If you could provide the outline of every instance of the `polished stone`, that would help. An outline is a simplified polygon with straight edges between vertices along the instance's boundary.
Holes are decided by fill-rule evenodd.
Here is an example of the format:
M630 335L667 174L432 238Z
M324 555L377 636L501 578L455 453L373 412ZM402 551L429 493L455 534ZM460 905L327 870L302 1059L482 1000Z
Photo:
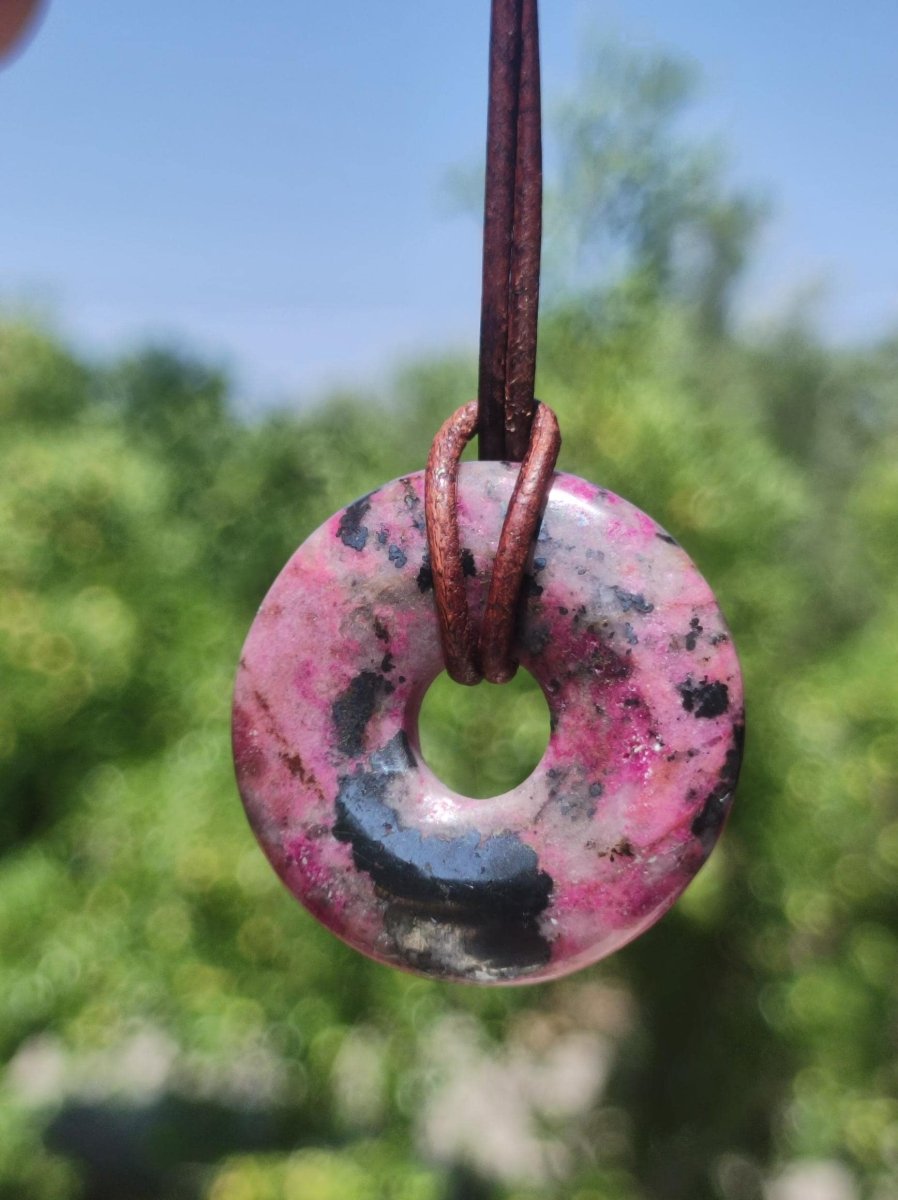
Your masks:
M510 793L482 801L459 796L437 779L421 758L416 724L422 698L442 666L424 524L423 473L388 483L329 519L297 550L273 585L247 637L237 678L233 727L237 778L251 824L274 867L289 889L318 919L355 948L384 963L453 980L509 983L548 980L590 964L635 938L667 911L708 856L726 819L739 769L743 726L742 687L738 661L714 595L687 555L649 516L607 491L565 473L555 475L525 581L516 654L543 687L553 727L546 753L530 777ZM483 611L491 559L518 469L506 463L463 464L458 482L462 544L473 566L467 593L475 619Z

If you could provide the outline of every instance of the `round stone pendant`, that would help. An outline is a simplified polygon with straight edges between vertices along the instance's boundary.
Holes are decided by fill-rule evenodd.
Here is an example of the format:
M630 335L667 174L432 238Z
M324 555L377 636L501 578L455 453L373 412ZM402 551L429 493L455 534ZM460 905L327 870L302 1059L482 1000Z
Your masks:
M550 742L534 773L513 791L483 801L466 798L446 787L421 760L417 723L422 697L443 668L427 550L421 472L385 485L326 521L294 554L266 596L244 646L235 691L233 735L238 783L252 827L279 876L309 911L349 944L380 962L446 979L487 983L544 982L593 963L637 936L667 911L710 853L727 816L740 764L743 724L742 687L738 661L713 593L683 550L650 517L612 493L563 473L554 476L523 590L516 656L542 686L552 718ZM459 511L472 617L478 621L486 599L491 561L519 468L502 463L468 463L459 470Z

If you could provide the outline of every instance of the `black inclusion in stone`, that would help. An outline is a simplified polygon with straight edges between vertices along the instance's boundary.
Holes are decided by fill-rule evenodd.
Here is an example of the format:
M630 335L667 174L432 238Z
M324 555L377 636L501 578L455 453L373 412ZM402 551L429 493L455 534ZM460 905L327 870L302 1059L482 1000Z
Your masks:
M357 675L333 703L331 708L332 716L337 735L337 746L344 755L356 757L363 752L365 730L381 694L388 694L394 690L394 686L380 674L374 671L366 670Z
M416 581L418 588L421 593L425 593L433 588L433 574L429 554L425 553L423 557L421 566L416 577Z
M510 832L484 837L474 830L454 837L428 835L403 826L397 811L389 802L390 790L401 775L414 768L414 757L402 733L369 759L369 768L340 778L333 832L336 839L351 846L356 868L368 874L387 901L385 926L392 935L400 958L413 968L458 977L485 972L496 977L512 977L546 963L551 949L539 931L537 917L548 906L553 884L550 876L540 869L536 852Z
M687 650L691 652L695 650L699 637L703 632L703 628L698 618L693 617L690 622L690 628L685 637L685 646Z
M726 712L729 706L729 695L727 685L719 681L709 682L706 678L696 685L690 677L677 687L682 699L683 708L698 718L715 718Z
M463 575L467 577L476 577L476 565L473 553L469 548L462 548L461 553L461 559Z
M734 797L732 791L716 788L707 798L702 808L692 823L691 832L700 841L706 857L711 852L719 836Z
M426 529L426 522L421 499L418 495L410 478L404 477L399 481L403 488L404 494L404 504L411 517L413 527L423 533Z
M390 544L388 554L389 559L397 569L404 567L407 561L407 556L403 550L398 545Z
M365 516L370 509L370 495L361 498L345 509L340 519L337 535L346 546L357 551L362 551L366 546L369 534L368 527L362 524Z
M706 856L710 853L717 840L730 808L740 771L744 741L744 724L740 722L733 725L731 748L726 752L725 760L720 772L718 785L707 797L700 811L692 822L691 831L699 840Z
M550 876L539 870L536 852L510 832L484 838L475 830L458 837L426 836L418 831L401 827L397 812L384 801L391 771L345 776L340 782L334 836L352 845L357 868L366 871L391 898L457 906L474 911L485 908L491 914L534 915L546 909L552 887Z
M537 917L527 916L513 922L502 914L494 915L485 912L474 916L461 909L454 910L451 917L429 912L418 902L395 901L387 906L384 916L384 929L392 941L399 960L410 969L451 980L473 980L479 982L513 981L524 978L548 964L551 958L551 945L542 935Z
M551 631L549 625L544 623L538 623L532 625L528 625L519 636L520 642L530 655L536 657L543 653L551 639Z
M644 615L654 611L654 605L646 600L642 594L632 593L618 586L614 586L612 589L622 610L626 612L634 611Z
M721 784L729 790L733 790L737 783L740 771L744 746L744 725L741 721L734 724L733 729L733 742L725 757L724 765L720 773Z

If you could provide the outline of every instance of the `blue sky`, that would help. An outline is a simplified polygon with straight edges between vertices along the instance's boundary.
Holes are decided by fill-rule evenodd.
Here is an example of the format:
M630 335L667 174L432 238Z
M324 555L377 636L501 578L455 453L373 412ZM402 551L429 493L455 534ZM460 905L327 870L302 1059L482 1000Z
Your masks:
M38 35L23 55L0 72L0 304L38 309L81 346L100 352L124 350L150 338L181 341L231 366L247 399L300 401L333 384L381 382L393 363L417 352L476 345L479 315L480 235L476 220L447 213L442 186L448 168L480 161L484 141L489 0L296 3L266 0L251 6L199 0L124 6L120 0L53 1ZM698 130L719 135L730 151L733 177L769 195L774 208L745 297L745 315L755 323L784 308L800 290L821 281L827 287L820 320L834 338L863 339L898 325L898 156L893 126L898 104L898 6L891 0L737 3L733 0L544 0L541 15L546 106L574 84L581 45L590 29L677 52L698 62L706 83L693 119Z

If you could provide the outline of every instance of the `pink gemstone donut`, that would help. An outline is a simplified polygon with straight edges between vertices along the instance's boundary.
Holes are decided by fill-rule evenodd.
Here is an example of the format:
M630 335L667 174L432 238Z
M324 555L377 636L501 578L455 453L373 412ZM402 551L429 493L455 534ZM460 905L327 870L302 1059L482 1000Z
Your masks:
M555 474L525 584L516 653L544 690L552 718L549 745L534 773L515 790L483 801L457 795L434 776L421 758L417 725L421 700L442 667L424 520L422 472L387 484L329 519L296 551L268 593L247 638L236 683L233 735L238 782L252 828L283 882L314 915L351 946L384 963L442 978L487 983L537 982L564 975L604 957L648 928L671 906L712 850L726 817L739 769L743 724L739 663L713 594L687 555L653 520L619 497L570 475ZM468 463L459 472L459 516L473 617L483 612L493 552L518 470L507 463Z

